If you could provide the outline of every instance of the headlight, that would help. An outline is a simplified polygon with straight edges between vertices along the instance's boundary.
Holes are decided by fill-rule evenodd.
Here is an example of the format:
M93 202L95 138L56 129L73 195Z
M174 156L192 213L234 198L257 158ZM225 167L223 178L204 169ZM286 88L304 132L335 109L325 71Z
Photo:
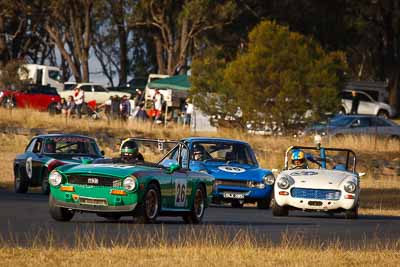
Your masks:
M357 187L355 183L350 181L348 182L346 182L344 186L344 190L348 193L354 193L356 191L356 187Z
M4 94L3 91L0 91L0 98L2 98Z
M268 185L273 185L275 181L275 178L273 174L269 174L265 176L264 175L263 181L264 179L264 183Z
M58 171L54 170L50 173L49 178L49 182L52 186L56 186L60 185L62 181L62 177L60 173Z
M286 177L283 177L279 179L277 183L278 187L282 189L287 189L289 188L291 184L290 180Z
M136 187L136 179L133 177L129 176L124 179L123 184L124 189L131 191L135 189Z

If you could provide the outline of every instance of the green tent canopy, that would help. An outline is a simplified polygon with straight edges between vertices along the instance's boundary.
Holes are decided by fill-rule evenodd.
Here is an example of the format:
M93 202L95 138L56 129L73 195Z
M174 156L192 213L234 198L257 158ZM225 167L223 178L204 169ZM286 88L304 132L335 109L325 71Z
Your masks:
M166 89L181 90L186 91L190 90L191 85L187 75L178 75L167 78L161 79L159 79L154 81L149 84L149 87L155 89Z

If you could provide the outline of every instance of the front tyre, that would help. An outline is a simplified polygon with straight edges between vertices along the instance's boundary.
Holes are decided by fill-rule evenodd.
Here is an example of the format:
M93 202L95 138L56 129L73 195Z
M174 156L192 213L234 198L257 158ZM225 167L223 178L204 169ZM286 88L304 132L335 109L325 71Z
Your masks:
M50 191L50 186L48 180L49 173L47 169L46 168L43 172L41 184L41 188L42 194L47 195L49 195Z
M355 206L355 207L349 210L346 210L345 213L345 219L357 219L358 217L358 205Z
M153 184L150 184L147 189L144 195L143 201L140 214L138 219L139 223L153 223L155 222L160 210L160 191L157 185Z
M29 182L26 176L22 175L19 166L16 166L14 173L14 191L17 193L26 193L28 190L29 186Z
M282 206L278 205L275 199L273 199L272 202L272 212L273 216L284 217L282 216L287 216L289 215L289 211L287 207Z
M200 186L196 190L193 202L193 206L191 211L183 216L183 220L187 223L193 224L197 224L201 223L202 220L204 215L206 203L206 195L204 191Z
M271 196L266 197L268 198L262 199L257 201L257 208L260 209L269 209L271 204Z
M232 208L243 208L244 203L243 203L238 200L232 200L231 204Z
M49 200L49 211L52 218L57 221L69 221L73 218L74 214L74 211L64 208L56 206L54 202L55 202L53 197L54 196L50 195Z

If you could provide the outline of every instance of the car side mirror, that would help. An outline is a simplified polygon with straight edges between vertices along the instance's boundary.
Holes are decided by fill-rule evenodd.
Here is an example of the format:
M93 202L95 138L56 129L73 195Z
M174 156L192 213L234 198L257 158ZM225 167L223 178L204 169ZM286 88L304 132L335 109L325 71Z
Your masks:
M100 152L102 156L105 156L105 152L103 150Z
M170 174L171 174L176 171L180 169L180 165L176 163L172 163L169 167L167 173Z
M354 128L358 127L359 125L359 121L354 121L353 123L352 121L351 127Z
M359 172L359 177L362 177L366 175L366 173L362 172L360 174Z

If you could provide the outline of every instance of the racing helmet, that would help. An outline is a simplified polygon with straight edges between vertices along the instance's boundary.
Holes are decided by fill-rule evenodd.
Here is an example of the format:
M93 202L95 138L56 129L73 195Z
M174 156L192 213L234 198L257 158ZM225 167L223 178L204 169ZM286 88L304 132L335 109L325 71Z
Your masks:
M130 139L126 140L121 144L120 153L121 158L129 159L130 158L134 158L138 156L139 155L139 151L137 143L133 140L128 140Z
M55 153L56 151L56 144L54 140L52 139L45 139L45 152L50 153Z
M291 161L294 167L297 168L306 168L307 166L307 164L304 152L300 149L299 149L292 151Z
M194 160L202 160L204 156L205 152L205 148L202 145L198 144L194 144L193 147L193 156Z

